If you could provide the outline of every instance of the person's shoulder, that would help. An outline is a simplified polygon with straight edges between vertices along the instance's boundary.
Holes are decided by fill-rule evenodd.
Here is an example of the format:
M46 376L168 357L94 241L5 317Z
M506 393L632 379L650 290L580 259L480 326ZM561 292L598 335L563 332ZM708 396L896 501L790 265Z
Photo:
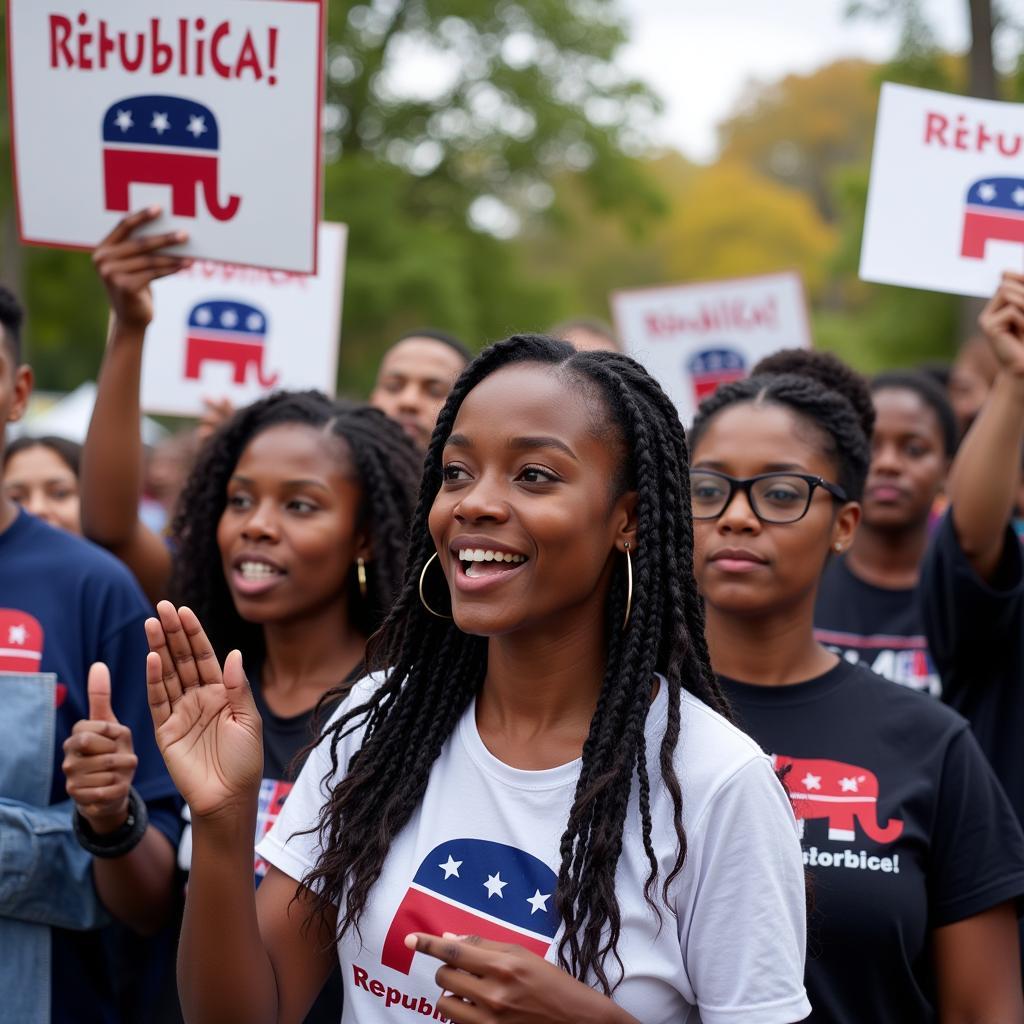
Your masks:
M98 599L104 596L119 597L136 604L144 611L148 607L135 579L125 565L112 554L90 541L49 525L33 517L26 517L29 521L26 525L21 554L31 560L34 577L38 581L52 580L54 586L66 591L70 595L74 589L81 588L89 600Z
M704 790L710 793L750 763L761 760L770 763L769 758L753 738L693 694L683 690L681 697L680 734L675 753L676 770L687 785L689 793Z
M850 665L850 675L846 685L854 689L847 691L867 717L880 716L878 720L904 720L913 723L914 728L922 737L958 731L969 726L965 718L950 707L924 691L900 685L882 677L863 664Z

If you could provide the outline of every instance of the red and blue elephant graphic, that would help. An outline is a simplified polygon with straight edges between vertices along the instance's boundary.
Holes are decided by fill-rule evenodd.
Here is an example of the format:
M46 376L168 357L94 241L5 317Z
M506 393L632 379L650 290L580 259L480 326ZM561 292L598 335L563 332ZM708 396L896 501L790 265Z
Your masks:
M879 781L874 773L860 766L824 759L806 759L775 755L773 761L777 771L789 767L785 779L802 834L805 821L825 819L828 823L828 838L833 841L852 842L856 839L855 823L859 825L864 834L876 843L887 844L899 839L905 824L896 818L881 824L878 815Z

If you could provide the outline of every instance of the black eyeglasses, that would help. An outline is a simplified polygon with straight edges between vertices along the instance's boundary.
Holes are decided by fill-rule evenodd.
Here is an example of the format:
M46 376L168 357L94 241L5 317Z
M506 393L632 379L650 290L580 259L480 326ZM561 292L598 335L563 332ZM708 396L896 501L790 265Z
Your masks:
M690 470L691 499L693 519L712 520L721 516L729 506L737 490L743 491L754 514L763 522L775 524L787 524L799 521L808 511L815 489L820 487L841 503L849 500L842 488L817 476L797 473L767 473L744 479L738 479L713 470Z

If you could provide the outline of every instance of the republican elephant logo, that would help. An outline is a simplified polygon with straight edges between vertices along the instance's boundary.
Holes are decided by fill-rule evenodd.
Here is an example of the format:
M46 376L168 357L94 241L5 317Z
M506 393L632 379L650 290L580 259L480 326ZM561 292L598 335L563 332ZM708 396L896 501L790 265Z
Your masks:
M904 823L895 818L882 825L878 819L879 781L873 772L857 766L824 759L802 759L775 755L773 762L777 770L790 766L786 781L802 833L805 820L825 819L828 823L828 838L833 841L852 842L856 838L855 823L859 824L864 833L877 843L892 843L902 834Z
M1024 177L996 177L980 179L971 185L966 198L961 255L968 258L985 259L987 241L994 239L1024 243Z
M747 376L747 362L742 352L734 348L721 346L698 351L689 358L686 365L693 385L695 400L699 403L714 393L720 385L740 380Z
M237 214L241 201L239 196L231 194L223 204L219 197L219 129L215 116L207 107L186 98L160 95L143 95L124 99L109 107L103 121L103 140L105 207L110 211L127 212L129 208L129 188L131 184L153 184L170 186L172 195L171 210L175 216L195 218L197 209L197 191L201 188L204 202L211 215L219 221L229 221Z
M265 343L269 325L265 313L257 307L238 301L220 299L202 302L193 307L188 318L186 344L185 379L199 379L203 365L208 362L229 363L233 372L232 379L235 384L246 384L254 371L256 381L264 388L272 388L278 382L279 374L267 372L264 367Z

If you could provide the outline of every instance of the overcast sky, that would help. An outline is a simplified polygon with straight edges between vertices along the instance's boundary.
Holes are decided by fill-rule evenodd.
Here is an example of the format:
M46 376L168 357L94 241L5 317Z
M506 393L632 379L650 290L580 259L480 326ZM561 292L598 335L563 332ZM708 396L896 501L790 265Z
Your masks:
M665 111L659 128L660 140L701 161L713 158L715 149L715 124L730 110L749 78L772 80L791 72L807 72L842 56L860 56L881 61L891 56L897 41L896 27L867 19L847 20L843 16L848 0L621 0L632 25L632 39L622 61L632 73L647 80L665 101ZM966 0L924 0L924 7L942 44L954 49L965 49L969 36Z

